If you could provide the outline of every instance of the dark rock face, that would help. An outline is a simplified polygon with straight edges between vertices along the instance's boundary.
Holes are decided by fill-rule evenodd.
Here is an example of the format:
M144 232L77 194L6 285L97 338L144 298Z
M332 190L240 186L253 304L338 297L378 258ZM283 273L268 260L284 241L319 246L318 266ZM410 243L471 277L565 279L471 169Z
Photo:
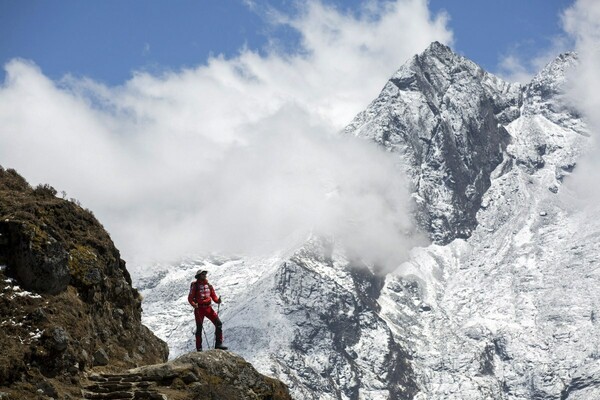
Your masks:
M594 399L600 395L600 371L597 366L591 371L576 371L571 378L570 382L567 383L561 393L560 400L571 400Z
M286 318L296 321L301 329L295 330L291 345L292 354L277 360L281 368L293 372L288 378L300 380L302 388L299 392L305 399L317 399L319 394L341 398L357 399L364 395L364 387L376 388L382 392L386 392L393 398L411 398L417 391L408 354L393 338L385 323L377 314L380 306L376 303L385 278L371 271L364 265L354 265L350 262L337 259L332 253L331 243L324 239L314 238L282 265L276 276L278 294L283 301ZM378 342L365 349L363 336L378 337ZM327 362L316 366L310 355L317 357L327 353ZM317 268L325 268L337 272L336 279L323 273ZM369 363L369 368L365 368L365 363Z
M38 239L44 243L34 244L35 232L32 227L15 221L0 221L0 233L5 239L6 262L10 265L22 286L26 289L38 293L56 294L65 290L71 278L68 266L68 252L56 239L49 235Z
M99 364L114 367L129 367L167 360L168 352L167 345L141 324L141 299L136 289L131 286L131 279L119 254L108 234L92 214L75 203L57 198L56 191L47 185L33 189L13 170L5 170L0 167L0 278L4 283L0 291L0 349L0 387L7 385L26 387L29 379L39 382L41 378L74 379L83 371Z
M483 195L490 185L490 173L503 161L503 154L511 138L503 126L518 117L522 99L521 86L508 84L489 74L472 62L455 54L447 47L435 42L427 50L407 63L388 81L379 97L346 128L347 133L370 139L401 155L413 184L418 207L418 218L421 225L437 243L445 244L455 238L468 238L477 223L476 216Z

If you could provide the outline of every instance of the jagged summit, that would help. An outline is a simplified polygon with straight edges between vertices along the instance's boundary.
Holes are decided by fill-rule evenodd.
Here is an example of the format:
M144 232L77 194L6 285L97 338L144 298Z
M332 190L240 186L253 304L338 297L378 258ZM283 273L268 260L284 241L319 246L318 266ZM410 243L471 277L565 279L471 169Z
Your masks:
M576 53L572 52L568 52L560 55L544 67L531 81L525 88L523 95L524 103L522 114L527 116L540 115L559 125L568 127L582 134L587 134L587 130L581 119L579 112L571 105L572 101L568 97L565 90L570 71L573 71L578 62L578 57Z
M529 88L533 90L540 90L543 88L549 90L544 94L549 95L553 94L555 95L560 93L562 88L566 81L569 72L578 62L578 55L574 52L567 52L559 55L545 66L540 72L538 72L529 84Z
M402 66L391 76L390 81L397 85L400 90L409 89L418 90L422 88L424 83L426 83L437 88L436 92L442 92L448 87L452 80L450 77L461 69L469 69L473 75L483 74L483 70L473 62L455 53L447 46L438 42L433 42L425 51L420 54L414 56Z
M444 53L450 53L455 54L451 49L450 47L438 41L433 41L424 51L423 53L433 52Z
M486 72L473 62L452 52L448 47L436 42L421 54L415 56L400 68L387 83L378 98L373 101L366 110L358 115L346 129L346 133L372 140L399 154L400 158L407 161L407 173L412 178L418 207L418 217L421 227L430 233L431 238L438 243L447 243L456 238L467 238L476 225L476 213L480 206L482 195L489 186L489 175L503 159L503 152L510 140L504 125L518 117L522 100L521 85L507 83Z
M462 56L461 56L456 53L448 46L438 41L434 41L420 54L413 56L413 58L419 58L423 60L429 60L432 58L436 58L441 61L443 60L460 59L467 61L470 61Z
M564 98L564 86L567 73L578 61L574 53L563 53L536 75L528 85L507 82L484 70L474 62L453 52L448 46L435 41L422 53L413 57L394 74L374 101L347 126L346 133L372 140L397 153L407 164L406 170L413 183L420 225L436 243L445 244L456 238L467 238L477 225L476 216L483 195L489 186L491 172L505 159L504 152L513 140L507 131L508 125L523 115L540 115L557 124L584 133L586 129L579 116ZM535 167L535 161L527 164Z
M400 81L404 78L408 78L412 75L418 74L418 71L428 72L430 78L437 78L435 82L429 83L440 85L440 88L446 88L456 79L456 75L463 73L467 71L477 79L483 79L485 75L491 75L473 61L463 56L456 53L449 47L439 42L432 42L422 53L415 55L404 64L394 73L390 79L392 81ZM432 76L431 71L436 71Z

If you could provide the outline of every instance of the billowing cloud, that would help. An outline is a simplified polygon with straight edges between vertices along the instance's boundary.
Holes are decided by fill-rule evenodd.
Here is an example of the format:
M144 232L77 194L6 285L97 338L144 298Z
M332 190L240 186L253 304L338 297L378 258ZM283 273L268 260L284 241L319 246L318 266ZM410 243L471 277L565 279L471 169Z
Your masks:
M600 84L600 3L593 0L577 0L574 5L566 10L562 17L563 25L566 32L575 42L579 60L579 65L572 75L570 81L570 97L575 106L582 112L589 125L593 141L593 146L589 153L580 161L569 183L585 198L591 200L591 204L598 205L600 200L600 148L598 144L598 139L600 132Z
M313 1L307 1L294 16L271 13L272 22L295 30L301 38L295 52L282 51L275 44L259 52L245 48L234 58L213 57L197 67L155 75L140 71L121 86L108 87L88 78L66 77L57 82L48 79L32 61L14 60L6 64L7 78L0 90L0 165L17 169L33 184L49 183L93 210L109 231L126 260L138 264L153 260L167 260L197 252L267 252L282 248L314 232L335 235L368 261L397 262L414 242L404 234L411 229L407 192L392 157L369 143L341 136L337 133L376 96L388 78L407 58L423 50L431 41L452 42L445 15L431 16L425 0L399 0L392 2L368 2L369 6L356 13L346 13Z

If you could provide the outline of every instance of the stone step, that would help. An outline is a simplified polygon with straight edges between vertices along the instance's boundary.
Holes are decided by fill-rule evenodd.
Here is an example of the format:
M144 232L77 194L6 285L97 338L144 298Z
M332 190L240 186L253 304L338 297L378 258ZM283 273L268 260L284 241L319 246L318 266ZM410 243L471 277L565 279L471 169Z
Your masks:
M82 391L82 395L84 399L93 400L118 400L122 399L135 400L167 400L167 397L153 389L157 382L145 381L141 375L133 374L95 374L87 377L91 384L85 387Z
M98 383L83 388L89 391L99 393L106 393L120 391L128 391L133 388L133 384L129 383Z
M134 382L143 381L143 376L136 374L93 374L88 377L89 380L103 382L115 381Z
M139 382L97 382L83 388L89 391L100 392L107 392L124 390L139 389L147 389L152 386L154 386L157 384L154 382L143 381Z
M95 400L116 400L127 399L131 400L134 399L134 393L130 391L122 391L107 393L99 393L82 390L82 394L84 399Z
M168 400L167 396L163 394L153 391L136 391L134 394L134 399L137 400Z
M153 390L145 390L123 391L110 392L106 393L91 391L83 390L82 395L84 399L95 400L116 400L120 399L151 400L167 400L166 396L160 393Z
M120 400L124 399L131 400L167 400L166 395L154 391L136 390L138 391L124 392L102 393L88 392L83 390L82 394L84 399L93 400Z

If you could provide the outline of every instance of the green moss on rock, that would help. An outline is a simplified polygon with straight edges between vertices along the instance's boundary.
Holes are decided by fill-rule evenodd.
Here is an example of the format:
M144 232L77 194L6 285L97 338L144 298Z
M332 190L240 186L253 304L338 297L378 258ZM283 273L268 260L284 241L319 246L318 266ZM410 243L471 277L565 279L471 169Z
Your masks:
M68 265L71 276L82 285L87 286L91 286L100 282L101 278L101 274L100 273L102 266L99 258L92 247L81 245L76 245L69 251Z

